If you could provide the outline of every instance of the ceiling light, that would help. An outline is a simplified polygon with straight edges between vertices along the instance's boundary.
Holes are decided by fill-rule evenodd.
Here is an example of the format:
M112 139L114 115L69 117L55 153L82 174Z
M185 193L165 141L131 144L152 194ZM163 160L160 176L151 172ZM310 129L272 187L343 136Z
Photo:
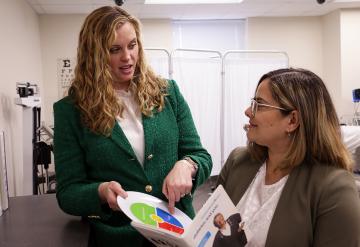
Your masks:
M223 4L236 3L240 3L244 0L145 0L145 4Z

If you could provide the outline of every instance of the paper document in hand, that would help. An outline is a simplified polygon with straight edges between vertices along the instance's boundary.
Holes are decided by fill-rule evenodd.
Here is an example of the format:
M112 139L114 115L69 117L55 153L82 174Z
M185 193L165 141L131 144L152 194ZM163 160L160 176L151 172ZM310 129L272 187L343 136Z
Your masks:
M168 203L149 195L138 192L128 192L128 197L125 199L118 197L118 204L122 211L132 220L131 225L150 241L157 246L188 247L207 247L218 246L215 240L221 230L214 224L215 218L222 216L225 220L238 214L236 208L226 193L220 184L212 194L193 220L192 220L176 207L174 214L170 214L167 207ZM239 215L240 222L236 222L236 232L241 232L241 229L239 228L241 219ZM239 247L244 245L232 242L232 246ZM229 234L231 233L229 228Z
M128 196L125 200L122 197L118 196L117 200L118 204L121 209L132 221L147 225L157 229L172 232L181 235L185 233L186 227L190 225L192 221L188 216L181 211L175 207L175 213L172 215L168 212L167 203L157 198L147 194L131 191L127 191Z

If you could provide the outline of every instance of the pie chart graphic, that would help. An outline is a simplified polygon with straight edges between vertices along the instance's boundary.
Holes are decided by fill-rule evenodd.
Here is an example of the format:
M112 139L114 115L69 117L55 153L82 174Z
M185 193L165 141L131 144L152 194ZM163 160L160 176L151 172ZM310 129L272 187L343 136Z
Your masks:
M160 228L173 232L180 234L184 234L184 228L182 224L175 217L163 210L157 207L152 206L145 203L134 203L130 206L130 210L133 214L138 219L145 224L151 225Z
M133 221L148 225L152 227L167 231L181 235L185 233L187 228L193 222L187 215L177 208L175 206L175 210L174 214L170 214L168 210L168 203L160 199L150 195L139 192L131 191L127 191L128 196L127 198L117 197L117 202L121 210Z

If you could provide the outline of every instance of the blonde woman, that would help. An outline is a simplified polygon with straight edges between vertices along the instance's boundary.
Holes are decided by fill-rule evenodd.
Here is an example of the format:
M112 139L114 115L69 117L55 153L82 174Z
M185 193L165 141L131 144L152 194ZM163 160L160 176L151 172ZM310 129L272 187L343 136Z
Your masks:
M175 205L190 216L194 216L191 193L209 176L212 166L211 157L202 146L189 109L175 82L162 79L154 73L146 63L140 35L140 22L121 8L107 6L95 10L88 15L80 31L75 74L67 97L54 104L55 125L54 136L54 149L57 183L57 198L60 206L66 213L88 217L91 224L90 246L146 246L150 244L129 225L130 221L119 209L116 202L116 196L127 197L127 191L139 191L168 201L170 213L174 211Z
M255 96L251 101L251 106L245 112L250 122L245 126L247 130L248 144L247 148L238 148L232 151L219 176L218 183L222 184L238 209L242 219L243 228L248 242L246 246L265 246L269 247L288 246L331 246L360 246L360 201L351 171L352 161L341 139L339 122L329 94L322 80L312 72L301 69L280 69L265 74L259 81Z

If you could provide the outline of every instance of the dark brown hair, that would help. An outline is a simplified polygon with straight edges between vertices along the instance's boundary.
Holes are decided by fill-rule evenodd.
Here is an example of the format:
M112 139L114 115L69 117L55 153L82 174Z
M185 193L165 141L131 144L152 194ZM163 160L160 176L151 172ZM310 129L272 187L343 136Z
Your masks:
M329 93L324 83L321 78L312 72L304 69L299 69L289 68L272 71L262 76L257 87L265 80L269 80L270 84L270 89L273 97L280 107L287 109L293 109L299 111L299 126L292 134L292 142L288 150L281 168L295 167L305 161L311 164L320 163L339 167L350 171L353 163L350 155L342 141L339 121L332 101ZM267 157L267 148L251 142L248 147L252 155L259 160L264 161ZM283 112L283 114L288 114L288 112Z

